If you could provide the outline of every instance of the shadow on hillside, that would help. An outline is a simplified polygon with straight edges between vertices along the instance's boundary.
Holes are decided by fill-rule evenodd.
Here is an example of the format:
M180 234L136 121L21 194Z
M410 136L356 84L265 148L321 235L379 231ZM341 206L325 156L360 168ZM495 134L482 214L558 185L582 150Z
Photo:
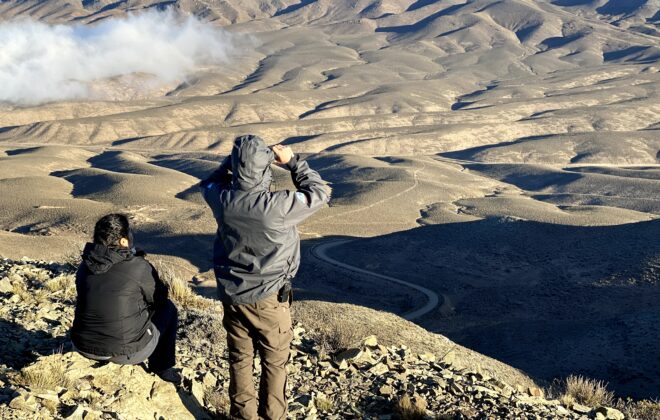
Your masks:
M488 219L468 222L425 226L372 238L356 238L350 243L328 250L327 256L347 264L421 285L449 298L451 305L434 311L415 321L428 330L440 333L458 343L518 368L538 379L549 380L571 374L581 374L606 381L620 394L656 398L660 383L660 255L660 220L615 226L572 226L506 219ZM404 300L400 290L382 280L351 272L318 259L309 251L317 244L344 238L328 237L302 241L302 263L294 284L297 300L313 300L353 304L401 314L424 304L423 296L412 291ZM139 231L138 239L147 251L185 258L204 272L211 270L214 235L178 235ZM199 292L213 297L215 291L210 288Z
M201 272L205 272L213 268L213 243L216 235L204 234L178 234L158 231L156 230L140 230L139 227L135 234L138 247L143 249L147 254L154 253L178 257L187 260Z
M53 337L44 331L38 330L28 330L16 323L4 319L0 319L0 335L3 339L3 344L0 348L0 364L4 364L15 369L21 369L35 361L38 357L50 355L58 351L63 348L68 349L70 340L68 336L58 337Z
M413 24L396 26L384 27L376 28L376 32L389 32L402 34L414 32L425 27L430 23L444 16L453 14L462 8L469 4L469 2L465 2L467 3L453 5L434 13L423 19Z
M452 313L435 311L417 321L421 326L444 335L458 343L521 369L534 377L547 380L575 373L604 380L622 395L657 398L660 387L660 326L660 227L660 220L626 225L584 227L499 219L426 226L372 238L361 238L328 252L329 256L339 261L418 284L450 297ZM302 270L299 281L309 289L314 289L314 272ZM349 300L350 293L344 293L339 300Z

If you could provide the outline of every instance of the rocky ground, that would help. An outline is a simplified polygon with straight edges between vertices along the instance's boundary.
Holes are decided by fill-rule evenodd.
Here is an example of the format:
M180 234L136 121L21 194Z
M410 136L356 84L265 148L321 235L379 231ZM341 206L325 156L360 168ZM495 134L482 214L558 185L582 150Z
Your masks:
M164 382L139 366L122 366L92 362L71 351L67 332L72 322L75 296L72 265L31 261L0 260L0 333L5 339L0 349L0 417L4 419L48 418L95 419L146 419L225 418L228 405L228 365L221 321L222 307L214 301L174 290L172 295L180 301L180 323L178 359L184 381L178 386ZM297 323L294 329L295 337L291 352L289 409L291 418L402 418L407 419L418 418L625 419L625 414L613 408L584 406L577 403L564 405L557 400L546 399L542 389L508 384L485 373L457 367L454 352L438 355L429 353L417 354L404 345L384 347L375 335L364 338L360 346L328 352L327 339Z

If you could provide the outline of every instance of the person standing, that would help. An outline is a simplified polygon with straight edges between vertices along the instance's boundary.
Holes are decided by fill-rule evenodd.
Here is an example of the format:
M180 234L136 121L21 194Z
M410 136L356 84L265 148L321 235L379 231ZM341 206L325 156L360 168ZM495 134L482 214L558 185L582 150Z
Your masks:
M127 216L120 214L110 214L101 218L95 225L93 243L87 243L83 251L81 264L76 274L76 288L77 296L74 320L71 332L71 338L75 351L92 360L113 362L119 364L138 364L148 360L148 369L166 381L178 383L182 380L175 368L175 349L178 315L175 305L169 300L167 287L160 279L156 270L144 257L144 253L134 249L132 230Z
M200 184L205 199L212 210L218 226L213 258L219 296L224 306L223 326L226 330L230 367L230 417L238 419L285 419L287 412L286 384L287 380L286 366L289 360L292 331L290 308L292 299L291 282L298 270L300 261L300 240L296 226L317 211L329 201L329 195L319 174L289 148L279 145L269 148L259 136L247 135L235 139L231 153L214 173ZM270 191L272 179L271 165L274 161L290 170L296 190ZM262 366L258 401L253 382L253 366L255 349L259 352Z

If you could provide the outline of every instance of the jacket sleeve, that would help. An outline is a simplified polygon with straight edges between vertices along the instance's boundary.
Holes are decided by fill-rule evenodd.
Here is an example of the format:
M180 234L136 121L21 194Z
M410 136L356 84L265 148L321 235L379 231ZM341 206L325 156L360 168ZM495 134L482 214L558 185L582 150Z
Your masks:
M155 282L154 292L153 297L153 304L154 308L158 308L163 306L167 302L168 296L168 289L165 283L160 279L159 274L155 267L150 263L151 271L152 276Z
M204 188L211 184L215 184L219 185L222 189L226 189L230 186L232 181L231 168L231 157L229 154L222 162L218 169L217 169L208 177L200 182L200 187Z
M223 161L218 169L214 171L211 175L200 183L200 187L204 198L213 211L214 215L217 217L216 213L219 207L219 194L221 190L228 189L230 186L232 181L231 166L231 156L227 156Z
M145 264L144 269L138 280L144 298L150 308L151 313L152 312L166 303L168 296L168 292L167 287L160 278L157 271L152 264L150 264L145 258L144 262Z
M294 156L286 166L291 172L292 179L297 191L285 191L284 218L284 226L290 226L297 225L313 214L329 201L330 197L324 182L321 178L318 172L311 169L306 161L301 161L298 156Z

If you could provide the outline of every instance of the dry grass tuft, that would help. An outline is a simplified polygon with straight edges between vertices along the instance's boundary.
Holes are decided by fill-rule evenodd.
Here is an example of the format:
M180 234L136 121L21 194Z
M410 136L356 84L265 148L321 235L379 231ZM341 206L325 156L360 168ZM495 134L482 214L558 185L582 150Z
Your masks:
M169 290L169 297L182 308L189 309L206 310L214 306L216 302L210 299L198 295L183 278L170 267L162 263L155 264L161 279L167 286Z
M82 258L83 248L79 248L75 251L71 251L63 257L64 264L67 264L70 268L74 270L78 268L82 262Z
M44 285L45 289L52 293L56 293L61 292L62 297L67 300L71 300L75 299L76 295L75 282L75 276L71 275L61 275L47 281Z
M618 400L615 405L616 408L626 415L626 418L629 418L641 420L655 420L660 419L660 400L650 400L634 401L630 399L625 400Z
M311 335L318 345L321 351L325 353L333 353L353 347L358 345L363 337L361 333L351 325L347 325L339 322L333 322L312 332Z
M21 302L28 304L35 305L40 305L48 301L50 293L46 289L38 288L30 290L23 280L16 280L12 282L12 289L11 293L19 298Z
M31 389L54 390L60 387L69 388L71 383L66 375L66 366L64 361L58 357L51 357L51 358L27 367L21 370L16 381ZM61 353L56 354L61 355Z
M614 400L614 396L613 392L607 390L607 385L605 382L587 378L579 375L570 375L562 381L556 382L550 392L558 397L562 404L569 406L574 402L591 407L598 406L612 406Z
M364 324L348 322L341 313L335 312L320 311L310 310L310 307L299 308L295 308L294 318L298 320L309 329L311 338L317 343L319 350L323 356L353 347L359 346L364 337L372 335L372 329L368 326Z
M26 285L23 281L13 281L12 284L12 294L18 296L22 302L31 303L33 302L33 295L28 289Z
M321 412L327 412L331 411L334 407L334 403L331 400L324 396L320 395L315 400L315 405L317 409Z
M420 396L416 395L412 397L406 394L397 401L395 410L401 420L420 420L426 418L427 401Z
M216 388L217 389L210 389L205 391L204 400L206 406L211 408L214 410L215 414L214 418L219 419L229 419L230 401L227 394L225 390Z

